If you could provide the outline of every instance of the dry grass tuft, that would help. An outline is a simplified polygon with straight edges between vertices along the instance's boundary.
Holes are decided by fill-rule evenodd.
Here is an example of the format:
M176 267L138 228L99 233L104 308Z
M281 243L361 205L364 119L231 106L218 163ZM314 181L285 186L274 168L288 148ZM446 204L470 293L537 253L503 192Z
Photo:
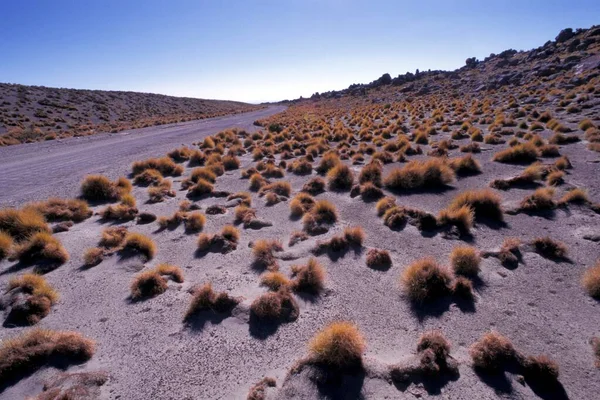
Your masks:
M318 262L316 258L311 257L305 266L294 266L293 268L294 278L290 284L294 291L306 292L314 294L320 293L324 288L325 277L326 275L325 268Z
M559 204L570 204L568 203L577 204L586 204L590 202L586 189L577 188L573 188L575 189L570 190L564 194L562 198L559 200Z
M584 288L590 296L595 298L600 299L600 260L597 260L594 266L587 268L582 277L582 284Z
M108 249L112 249L121 247L126 237L128 232L126 227L109 227L102 232L101 239L99 244L104 247Z
M199 197L208 195L212 193L215 187L208 181L203 179L199 179L196 183L188 189L188 197Z
M469 232L473 225L474 217L475 216L474 211L470 206L466 205L458 208L448 208L441 210L438 219L440 225L455 226L461 234L465 234Z
M133 163L132 168L132 172L134 176L136 176L149 169L153 169L159 171L163 175L180 176L184 170L182 166L176 164L171 158L167 157L163 157L161 158L153 158L143 161L138 161Z
M325 182L322 178L318 177L317 177L310 179L308 182L303 185L302 192L305 192L314 196L325 191L325 186L326 186Z
M553 199L554 189L549 187L536 189L531 195L525 197L521 202L519 206L519 210L527 212L538 212L550 210L554 209L556 207L556 203Z
M25 208L33 208L43 215L48 221L69 221L80 222L88 218L92 215L92 212L85 201L77 199L66 199L52 198L42 202L28 204Z
M273 321L284 320L291 321L296 320L299 314L299 308L295 299L286 287L282 287L276 292L269 292L261 295L252 302L250 309L253 316L260 320Z
M315 234L322 233L328 230L328 226L334 224L338 219L337 209L334 204L326 200L318 200L309 213L305 213L303 220L304 230L310 234Z
M480 269L481 258L478 252L475 248L468 246L460 246L454 248L450 256L451 264L455 274L469 276L475 276L479 273Z
M283 273L276 271L271 272L265 272L261 277L261 285L268 287L271 291L276 291L283 287L290 287L290 281Z
M159 265L154 269L162 276L166 275L172 280L177 283L182 283L184 280L183 272L180 267L164 263Z
M463 157L452 158L448 162L449 166L454 170L457 175L462 176L473 175L481 173L481 166L479 162L470 154Z
M363 337L356 325L350 322L333 322L315 335L309 345L312 361L336 368L343 368L359 366L362 364L362 355L365 350L366 345Z
M104 251L102 248L94 247L95 248L90 248L85 251L84 256L84 266L89 267L95 266L99 264L103 261L104 257Z
M363 167L359 175L359 183L362 185L368 183L370 183L378 187L382 187L382 168L379 162L372 162Z
M518 352L513 346L509 339L496 332L488 332L477 342L472 345L470 349L470 354L473 361L473 367L487 371L493 371L502 370L508 365L518 360L519 356Z
M123 250L131 251L135 252L140 253L148 260L152 259L156 252L156 245L152 239L140 233L130 232L126 235L123 246Z
M153 297L164 293L168 287L167 280L155 270L143 271L135 277L131 285L131 298L134 300L138 300Z
M395 198L390 196L386 196L378 201L376 204L377 215L380 216L384 215L386 211L395 206L396 202Z
M0 381L5 382L19 380L47 364L62 366L84 362L90 359L95 351L95 342L75 332L65 331L55 331L43 329L33 329L23 332L18 336L4 340L0 349Z
M45 220L42 214L35 210L28 208L20 210L9 208L0 210L0 230L12 238L14 241L19 242L25 241L33 235L42 232L49 233L50 229Z
M13 248L14 242L11 236L6 233L7 232L0 231L0 261L9 256L12 246Z
M352 171L346 164L341 163L330 169L327 174L328 186L330 190L349 190L352 186L354 182L354 175Z
M433 188L447 185L455 180L455 173L444 160L438 158L434 158L423 162L415 160L409 162L406 166L392 170L384 180L384 184L388 189L396 191L405 190L410 190L424 188Z
M90 201L114 201L120 199L122 195L129 193L131 190L131 185L127 179L121 178L116 182L112 182L106 177L102 175L88 175L81 184L81 197Z
M390 268L392 264L392 260L390 254L387 250L377 249L371 249L367 252L366 259L366 263L368 267L375 269L386 269Z
M479 190L471 190L460 193L453 199L448 208L451 210L457 210L465 206L469 207L473 210L475 218L491 219L497 221L503 221L503 212L501 204L502 200L498 194L489 189L481 189Z
M277 271L278 267L274 252L283 250L281 243L277 240L267 240L261 239L254 242L252 249L252 253L254 258L254 263L255 267L263 269L268 269L272 271Z
M540 355L538 356L527 356L523 362L523 374L526 379L532 380L538 382L545 382L543 383L553 382L557 380L559 376L559 368L557 363L546 355Z
M265 377L257 383L251 387L246 400L266 400L266 389L269 387L276 387L276 382L274 378L269 377Z
M206 283L192 292L192 300L184 317L184 321L189 321L198 313L204 311L210 311L218 313L228 313L239 304L240 300L230 296L225 292L218 293L213 290L211 283Z
M314 207L315 203L314 198L310 195L306 193L301 192L294 197L290 202L290 209L291 215L295 217L299 217L310 211Z
M68 261L69 255L59 240L48 233L44 232L40 232L35 234L27 241L16 248L15 252L16 258L23 262L27 262L48 261L54 263L63 264Z
M520 144L510 147L499 152L494 155L493 160L498 162L507 163L519 164L530 163L536 161L539 154L539 149L533 144L529 142Z
M11 307L7 320L18 325L32 325L37 323L50 312L51 306L55 304L59 297L58 293L54 290L42 276L35 274L28 273L11 279L8 284L6 291L10 292L11 298L9 302ZM24 299L19 298L24 295Z
M549 237L541 237L534 239L533 244L536 251L541 255L546 258L553 259L566 259L568 254L568 250L565 244L561 242L554 240Z
M449 294L449 286L452 279L450 272L440 265L432 258L424 258L414 262L405 269L402 274L401 281L405 292L412 302L419 303L429 301Z

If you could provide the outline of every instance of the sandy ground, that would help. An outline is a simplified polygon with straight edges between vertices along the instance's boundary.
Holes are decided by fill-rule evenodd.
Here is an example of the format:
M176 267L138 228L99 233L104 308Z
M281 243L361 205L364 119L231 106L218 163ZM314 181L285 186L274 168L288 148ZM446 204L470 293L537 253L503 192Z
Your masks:
M254 121L281 111L286 107L273 106L262 110L241 114L204 120L152 127L115 133L104 133L91 136L10 146L0 148L0 207L17 206L27 201L42 200L52 196L73 197L78 195L79 183L85 175L99 173L115 178L128 173L130 165L133 161L162 155L181 144L187 144L228 128L251 129Z
M460 377L439 388L414 384L401 389L372 373L356 377L343 398L390 399L437 398L452 399L532 399L540 397L509 374L504 381L486 383L471 369L468 347L491 328L508 336L516 347L528 354L549 354L560 364L560 382L565 390L543 398L593 399L600 391L600 370L595 369L589 338L600 333L600 304L586 295L578 283L584 267L592 265L600 253L598 244L582 238L586 234L600 234L600 216L585 207L572 206L547 218L506 214L506 227L476 226L470 244L483 251L498 248L505 237L514 236L527 241L546 234L568 245L571 262L553 262L531 252L524 252L524 263L509 271L493 258L483 259L476 303L469 309L447 301L432 309L415 311L400 291L399 276L410 262L429 254L445 264L453 247L464 243L439 236L425 237L411 224L400 231L391 231L376 215L374 205L342 193L327 192L317 196L335 202L341 219L331 231L290 248L286 244L293 230L301 230L301 221L290 219L287 201L267 208L263 199L253 193L253 206L258 209L258 217L274 224L259 230L244 229L237 250L226 255L210 253L200 258L195 255L196 235L185 234L183 227L159 232L156 222L148 225L124 224L133 231L151 235L158 245L158 254L146 267L166 262L183 267L185 283L172 284L165 294L136 304L128 301L130 281L143 266L139 260L121 260L114 255L91 269L81 270L83 251L97 244L103 224L95 216L58 235L71 255L71 261L45 276L62 297L38 326L78 331L98 341L98 351L91 361L68 371L107 371L112 377L102 389L102 399L244 399L250 387L266 375L277 379L277 388L268 390L268 398L325 398L304 374L285 378L290 368L307 353L306 344L314 333L333 320L355 320L368 342L365 360L371 372L414 356L418 337L424 330L441 329L453 345L451 353L460 363ZM100 171L114 177L124 174L131 161L159 154L239 121L244 128L259 116L240 116L175 127L86 139L71 146L62 143L40 144L37 159L21 160L15 151L31 155L27 145L1 149L11 159L1 161L9 171L0 178L2 204L19 204L26 199L73 195L83 174ZM340 232L346 226L362 226L367 235L364 251L347 253L336 260L318 257L327 270L326 292L318 298L298 298L301 308L299 320L269 331L249 323L249 304L266 289L259 286L259 271L252 269L250 241L263 238L281 239L292 260L280 260L281 271L288 273L292 264L305 263L316 241ZM459 179L446 192L396 196L399 204L416 207L436 214L461 190L486 187L492 179L514 176L523 168L491 162L492 154L504 146L483 145L484 151L474 156L482 163L483 174ZM192 328L183 326L182 319L191 297L187 289L210 280L215 288L246 299L229 317L209 316ZM572 185L586 187L593 201L600 201L598 154L586 150L584 142L561 146L561 152L574 163L559 194ZM1 399L16 399L40 393L42 382L56 372L46 368L0 393ZM158 204L146 204L146 188L134 188L140 210L170 216L185 196L176 177L177 197ZM365 264L366 249L372 247L387 249L392 253L393 265L387 272L369 269ZM248 189L248 183L236 169L219 178L215 189L234 192ZM232 208L224 215L208 216L204 232L213 233L234 220ZM501 194L508 207L532 191L513 188ZM311 177L286 174L294 193ZM12 264L0 262L0 285L14 275L6 273ZM211 204L225 204L225 199L211 198L197 202L204 209ZM22 328L0 328L0 339L17 334ZM62 161L61 168L43 168L52 159ZM248 156L242 157L242 169L252 164ZM45 151L52 152L46 161L42 156ZM10 179L18 171L21 179ZM272 113L278 109L272 108L261 113ZM48 180L58 172L58 180ZM399 164L386 165L386 171ZM462 154L453 149L451 156Z

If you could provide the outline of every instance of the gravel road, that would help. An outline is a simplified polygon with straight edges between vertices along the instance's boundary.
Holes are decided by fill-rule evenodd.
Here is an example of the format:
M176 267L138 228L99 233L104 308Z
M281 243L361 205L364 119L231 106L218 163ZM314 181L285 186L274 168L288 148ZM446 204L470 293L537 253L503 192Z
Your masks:
M250 129L255 120L269 116L284 110L284 106L272 106L258 111L204 120L158 126L115 133L105 133L84 137L11 146L0 148L0 207L21 205L25 202L45 199L52 196L65 197L73 197L77 195L80 181L87 174L100 173L112 178L128 174L131 162L147 158L160 156L182 144L188 144L228 128Z

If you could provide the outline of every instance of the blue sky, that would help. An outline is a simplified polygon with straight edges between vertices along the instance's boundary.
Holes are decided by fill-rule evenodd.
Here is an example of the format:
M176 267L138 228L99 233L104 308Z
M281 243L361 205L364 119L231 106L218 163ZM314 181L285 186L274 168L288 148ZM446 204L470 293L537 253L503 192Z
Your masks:
M463 65L466 58L472 56L481 58L508 48L529 49L552 39L565 27L586 27L600 23L600 1L507 0L503 1L439 1L290 0L254 1L214 0L0 0L0 82L5 82L58 87L141 91L193 97L228 99L256 102L308 96L315 92L344 88L353 83L370 82L386 72L393 76L417 69L454 69Z

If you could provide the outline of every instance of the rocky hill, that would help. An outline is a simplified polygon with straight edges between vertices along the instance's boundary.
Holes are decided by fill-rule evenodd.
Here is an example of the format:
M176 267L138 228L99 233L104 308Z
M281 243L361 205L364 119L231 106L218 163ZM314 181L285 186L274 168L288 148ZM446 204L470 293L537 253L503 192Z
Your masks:
M175 97L156 94L131 92L66 89L10 84L0 84L0 146L75 136L82 136L102 132L116 132L128 129L200 119L254 110L259 107L241 102Z

